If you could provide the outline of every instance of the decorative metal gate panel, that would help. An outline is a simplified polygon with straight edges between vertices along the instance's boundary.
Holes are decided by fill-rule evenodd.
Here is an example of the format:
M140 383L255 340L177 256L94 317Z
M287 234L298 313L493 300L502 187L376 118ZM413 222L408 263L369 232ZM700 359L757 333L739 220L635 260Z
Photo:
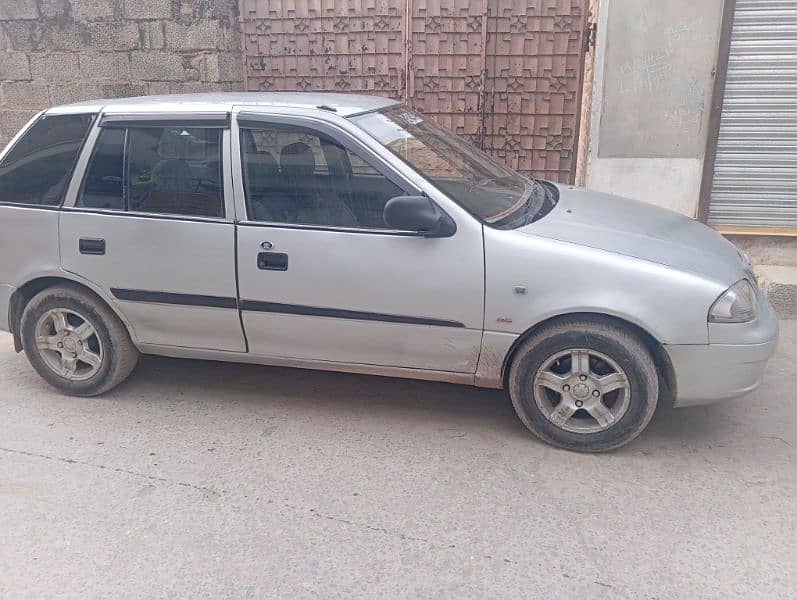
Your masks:
M588 0L241 0L248 90L259 91L287 90L356 92L384 95L402 100L521 171L557 181L572 181L574 176Z

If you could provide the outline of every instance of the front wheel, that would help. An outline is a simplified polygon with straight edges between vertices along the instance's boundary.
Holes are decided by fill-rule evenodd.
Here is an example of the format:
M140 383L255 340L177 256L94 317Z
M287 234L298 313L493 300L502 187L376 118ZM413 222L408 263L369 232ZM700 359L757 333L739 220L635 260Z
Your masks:
M139 354L132 342L124 325L108 307L93 295L76 286L63 285L46 289L32 298L23 312L20 329L25 352L32 366L44 380L63 393L80 396L94 396L109 390L125 380L136 366Z
M631 331L610 321L573 318L562 320L535 333L518 350L511 364L509 374L509 392L518 416L530 431L550 444L571 450L590 452L608 451L620 447L637 437L647 426L655 411L658 395L658 376L653 358L643 342Z

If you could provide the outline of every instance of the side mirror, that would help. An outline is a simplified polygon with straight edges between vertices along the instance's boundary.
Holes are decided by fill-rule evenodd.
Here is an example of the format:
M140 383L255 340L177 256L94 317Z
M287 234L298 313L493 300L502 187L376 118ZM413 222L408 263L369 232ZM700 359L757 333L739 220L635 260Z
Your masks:
M441 210L433 201L424 196L398 196L389 200L384 207L383 217L386 224L395 229L419 232L425 237L452 237L456 231L456 225L452 218Z

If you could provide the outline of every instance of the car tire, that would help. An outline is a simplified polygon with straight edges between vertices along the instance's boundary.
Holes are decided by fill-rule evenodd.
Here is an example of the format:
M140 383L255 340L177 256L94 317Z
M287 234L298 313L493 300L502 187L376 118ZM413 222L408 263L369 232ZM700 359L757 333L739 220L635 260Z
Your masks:
M532 334L518 349L513 358L508 375L508 390L516 412L523 423L536 436L557 447L580 452L605 452L621 447L636 438L646 427L654 414L659 394L659 380L653 357L640 337L629 329L609 319L575 318L562 319Z
M32 298L23 311L20 327L23 347L31 365L47 383L67 395L82 396L96 396L116 387L132 373L140 355L133 343L125 326L109 307L93 294L77 286L65 284L45 289Z

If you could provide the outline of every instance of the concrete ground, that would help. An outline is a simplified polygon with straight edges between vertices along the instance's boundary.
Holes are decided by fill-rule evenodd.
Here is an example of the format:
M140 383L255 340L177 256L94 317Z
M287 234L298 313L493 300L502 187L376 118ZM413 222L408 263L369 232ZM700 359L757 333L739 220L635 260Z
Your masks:
M67 398L52 391L35 376L24 357L12 353L10 336L0 336L0 598L135 598L394 597L613 598L793 598L797 585L797 321L784 322L781 347L762 389L751 396L712 407L676 410L662 406L648 430L633 444L610 455L580 455L552 449L526 434L503 393L449 385L261 367L146 358L128 383L100 399Z

